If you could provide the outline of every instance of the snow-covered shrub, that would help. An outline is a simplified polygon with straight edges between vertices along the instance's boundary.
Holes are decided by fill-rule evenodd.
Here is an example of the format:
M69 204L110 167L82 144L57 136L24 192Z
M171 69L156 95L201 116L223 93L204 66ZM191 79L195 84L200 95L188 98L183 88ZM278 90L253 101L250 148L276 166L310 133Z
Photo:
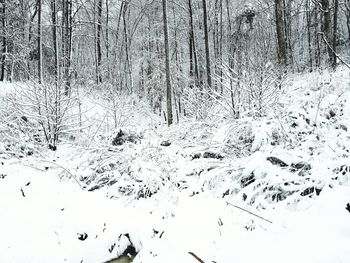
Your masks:
M311 173L313 169L311 165L301 160L300 161L281 159L274 156L268 156L259 152L257 152L249 157L245 167L233 188L236 189L235 193L242 198L240 199L249 204L264 207L269 204L284 201L291 204L298 202L301 198L320 194L324 186L324 181L313 177Z
M224 65L221 70L223 74L222 76L216 76L215 79L218 86L206 88L206 93L213 102L214 105L219 105L219 111L215 111L214 114L222 116L229 116L234 119L245 117L261 117L265 116L273 109L277 107L280 98L283 93L283 87L282 85L283 79L277 69L273 68L270 63L264 64L262 61L250 66L250 70L239 74L235 69L231 68L227 65Z
M235 150L237 155L248 154L251 150L252 145L254 141L255 137L250 123L246 122L244 122L237 125L232 125L227 138L226 139L226 145L229 147L233 147Z
M127 143L119 147L112 148L111 151L107 149L103 150L97 150L91 156L91 160L77 172L82 174L81 180L89 191L101 190L106 191L108 196L113 197L127 196L134 199L144 198L148 198L155 194L159 191L173 187L172 182L174 181L175 171L169 163L177 161L171 159L166 153L166 147L160 146L156 147L146 144L141 143L137 144Z
M116 90L114 86L105 84L100 94L102 99L101 104L105 109L107 113L113 120L113 126L115 130L121 127L127 126L131 116L133 116L133 112L138 108L134 104L133 98L129 96L121 94Z
M49 149L56 150L58 144L62 135L79 131L79 127L81 128L80 112L77 110L79 102L73 91L68 95L65 94L64 86L60 84L46 83L41 84L34 82L29 82L22 85L18 85L10 97L11 105L17 117L21 115L22 123L16 128L21 129L21 125L27 129L35 131L36 140L45 142Z
M239 178L242 172L242 168L238 166L227 166L227 164L223 164L210 170L204 174L201 179L202 184L205 189L211 191L215 196L223 198L228 195L232 195L240 190L240 188L236 188L235 183Z
M192 117L193 117L197 120L203 120L207 118L210 114L212 110L213 105L215 105L213 98L207 95L211 93L208 93L202 88L196 87L191 88L193 89L186 89L184 90L183 99L183 106L186 110L187 116Z
M266 148L267 149L273 146L279 145L286 141L286 136L285 132L277 120L263 118L262 120L256 121L252 121L252 132L254 135L254 139L251 150L253 152Z
M120 146L124 144L125 142L136 143L140 142L141 138L142 140L142 135L136 133L131 131L124 131L120 129L114 137L112 141L112 145L115 146Z
M35 128L35 124L24 115L19 114L12 110L10 110L12 105L10 103L7 99L0 97L0 139L1 137L0 146L0 156L4 157L9 156L23 157L32 155L36 150L36 146L40 143L40 139Z
M285 140L285 135L280 125L277 121L271 119L255 120L249 118L245 120L244 119L235 121L235 122L229 125L226 131L226 136L224 141L225 145L226 151L231 152L233 151L237 156L248 155L259 150L267 149L277 145L282 144Z
M160 124L160 117L153 113L151 107L135 95L125 94L118 90L110 84L107 83L102 85L102 87L100 91L93 90L89 92L84 91L84 99L81 100L83 111L83 118L88 125L88 129L84 130L87 137L94 142L100 144L110 145L120 129L124 132L139 134L145 130L152 129Z

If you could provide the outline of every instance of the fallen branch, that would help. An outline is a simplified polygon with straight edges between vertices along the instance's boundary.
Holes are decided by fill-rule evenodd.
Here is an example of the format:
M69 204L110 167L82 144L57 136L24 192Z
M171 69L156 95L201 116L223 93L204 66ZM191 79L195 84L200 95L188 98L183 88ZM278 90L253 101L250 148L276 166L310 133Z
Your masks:
M206 263L194 253L192 252L188 252L190 255L194 257L197 261L201 263Z
M263 218L263 217L249 211L245 209L235 205L228 202L226 202L227 204L232 206L243 211L252 215L269 223L272 224L272 221L268 220L269 219Z

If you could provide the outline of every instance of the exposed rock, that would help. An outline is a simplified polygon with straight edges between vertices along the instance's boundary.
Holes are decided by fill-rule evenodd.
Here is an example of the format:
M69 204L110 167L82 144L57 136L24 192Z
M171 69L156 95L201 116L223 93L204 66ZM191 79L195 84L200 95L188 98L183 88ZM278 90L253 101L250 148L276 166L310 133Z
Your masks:
M92 186L92 187L88 189L88 191L92 191L91 192L99 189L103 187L103 185L96 185Z
M57 150L57 146L55 145L49 144L48 147L50 150L55 151Z
M294 128L298 127L298 124L295 122L294 121L291 125L292 128Z
M139 142L141 138L142 137L134 133L130 133L128 134L125 132L121 130L119 130L119 131L112 141L112 145L114 146L118 146L122 145L126 142L134 143L135 144Z
M112 259L108 261L104 262L107 263L128 263L132 262L132 260L129 256L123 255L119 256L118 258Z
M87 233L77 233L78 237L79 240L83 241L87 239L88 237Z
M125 135L123 131L121 129L117 134L115 138L113 139L112 144L112 145L117 146L118 146L122 145L125 141Z
M301 196L306 196L310 195L314 193L316 193L317 197L319 195L322 190L322 188L317 188L313 186L306 188L305 190L301 192Z
M336 116L335 110L334 112L332 109L329 111L329 115L331 119L332 118Z
M287 164L278 158L276 157L267 157L267 160L273 164L274 165L276 165L282 167L286 167L289 165Z
M222 198L224 198L226 196L230 194L230 190L228 189L222 194Z
M201 153L197 153L192 156L192 160L201 158L202 156L202 154Z
M124 236L129 240L129 244L126 249L121 255L116 258L109 260L103 263L130 263L134 259L137 254L137 252L132 242L131 241L129 233L122 235L119 236L119 241L121 237ZM112 252L115 246L115 243L114 243L109 250L110 254Z
M344 131L348 131L347 125L346 127L344 124L340 124L338 128L344 130Z
M167 141L162 141L161 144L161 146L167 147L171 145L171 142L170 142L166 140Z
M253 172L247 176L242 178L241 181L241 187L243 188L249 185L254 182L255 182L256 178L255 180L255 176Z

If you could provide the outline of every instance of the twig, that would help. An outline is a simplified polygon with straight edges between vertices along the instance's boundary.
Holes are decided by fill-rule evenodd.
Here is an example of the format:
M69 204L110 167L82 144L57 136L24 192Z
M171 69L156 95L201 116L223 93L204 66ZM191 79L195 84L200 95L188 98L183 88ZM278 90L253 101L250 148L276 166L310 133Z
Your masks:
M265 221L271 224L272 224L272 221L271 221L260 216L245 209L235 205L228 202L226 202L227 204L232 206L243 211L252 215Z
M316 128L317 130L317 136L319 135L318 132L317 120L320 109L320 106L323 99L322 96L322 94L321 93L320 95L319 101L317 105L317 109L314 121L315 125L313 130L314 132ZM321 90L320 90L320 93L323 91Z
M342 59L338 53L336 53L336 52L329 43L325 37L324 33L322 32L317 33L320 34L321 34L323 39L327 46L333 53L346 67L350 69L350 65Z
M194 253L192 252L188 252L190 255L194 257L197 261L201 263L206 263Z
M57 164L57 163L45 160L39 160L40 162L44 162L55 165L59 167L65 171L69 174L70 174L71 178L72 176L73 178L77 183L80 187L80 188L82 187L78 179L66 168L61 165Z

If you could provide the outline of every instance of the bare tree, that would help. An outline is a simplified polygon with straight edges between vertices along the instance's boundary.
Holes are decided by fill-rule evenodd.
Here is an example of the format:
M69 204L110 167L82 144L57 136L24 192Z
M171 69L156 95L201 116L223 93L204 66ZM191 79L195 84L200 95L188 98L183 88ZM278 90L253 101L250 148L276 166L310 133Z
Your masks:
M64 78L65 94L68 95L70 91L71 87L71 78L70 74L71 60L71 56L72 34L72 27L71 23L72 19L72 1L68 0L64 0L62 1L63 15L62 21L63 27L62 26L63 31L62 42L63 58Z
M43 57L42 48L42 0L37 0L37 2L38 8L37 6L38 12L38 34L37 38L38 42L38 81L41 85L43 79L42 74L43 74L43 70L42 65L43 60L42 55Z
M129 9L128 2L126 2L124 3L123 14L123 18L124 36L125 54L126 58L126 62L127 74L128 78L126 78L126 83L127 87L129 86L131 94L133 91L133 87L132 72L132 68L130 56L129 45L129 40L127 22L127 12L129 12Z
M333 25L333 37L332 41L333 47L333 52L332 65L333 69L335 69L337 64L337 53L336 55L337 49L337 44L338 26L338 18L339 2L338 0L334 0L334 8Z
M205 47L206 66L207 80L207 84L210 88L212 86L211 73L210 51L209 44L209 40L208 21L208 16L207 9L206 0L202 0L203 6L203 21L204 29Z
M191 77L195 77L195 82L197 86L199 81L198 63L196 47L195 35L194 30L193 13L192 4L192 0L188 0L189 16L189 44L190 64L190 75Z
M52 38L54 49L54 68L55 80L57 84L59 81L59 59L58 48L57 29L57 0L51 0L51 9L52 29Z
M97 57L97 84L101 83L102 81L101 65L102 61L102 53L101 42L102 24L102 0L98 0L97 9L97 35L96 39Z
M167 7L167 0L162 0L163 6L163 18L164 36L165 56L166 76L166 91L167 111L167 123L169 127L173 122L172 103L172 92L170 74L170 60L169 43L168 28Z
M2 49L1 64L1 68L0 81L4 81L5 79L6 58L7 48L6 28L6 1L4 0L2 0L1 3L2 4L1 9L1 14L2 32Z
M106 47L106 51L107 67L107 78L109 81L110 77L110 47L109 30L109 0L107 0L105 1L106 11L106 18L105 31Z
M313 69L313 54L312 43L311 24L311 15L310 0L306 0L305 2L306 18L307 35L308 45L308 49L309 63L310 73Z
M278 59L280 64L284 66L288 65L287 64L287 58L286 43L285 30L284 25L285 25L283 17L283 8L284 10L283 0L275 0L275 7L276 27L277 36L278 48Z
M326 40L326 46L328 53L329 58L329 62L332 63L333 58L333 54L331 45L332 41L331 24L331 15L330 11L329 0L322 0L321 2L322 6L323 20L322 27L322 31Z

